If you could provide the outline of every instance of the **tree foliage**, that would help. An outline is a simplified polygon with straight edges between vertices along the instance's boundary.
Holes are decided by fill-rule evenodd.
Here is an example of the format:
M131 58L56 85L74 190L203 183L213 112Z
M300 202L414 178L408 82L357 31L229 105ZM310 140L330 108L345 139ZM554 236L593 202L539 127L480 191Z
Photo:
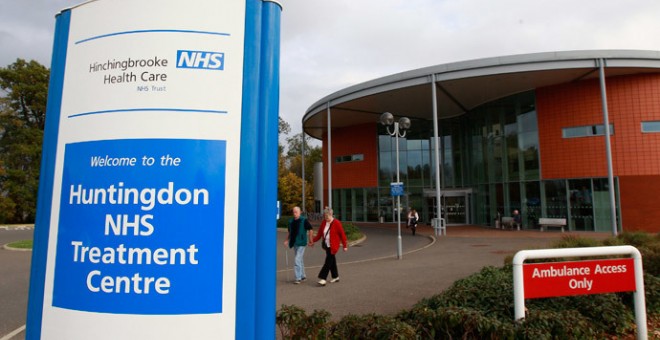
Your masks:
M289 124L284 120L280 117L278 117L279 119L279 123L278 130L279 134L287 135L289 134L291 129Z
M302 207L302 179L298 176L291 172L289 172L279 177L278 184L278 196L281 203L281 208L283 213L289 212L296 206ZM313 187L306 182L305 189L305 209L310 212L313 208Z
M287 138L287 157L289 170L297 175L297 176L302 177L302 155L303 145L302 132L291 137ZM314 146L310 145L311 137L305 136L304 144L305 158L305 180L313 184L313 168L315 163L322 161L322 148L319 146Z
M2 94L0 101L0 223L20 223L33 222L36 214L36 201L38 186L42 143L45 118L49 73L47 68L35 61L26 62L20 58L14 63L0 70L0 87Z
M303 182L302 175L302 132L293 136L284 138L286 142L286 146L279 144L278 198L282 205L282 211L289 211L295 206L302 206L302 186ZM322 160L322 150L320 146L310 146L311 137L306 137L304 142L305 146L305 199L304 210L308 211L312 211L314 206L313 189L313 164ZM280 117L279 131L281 135L287 136L290 131L290 126Z

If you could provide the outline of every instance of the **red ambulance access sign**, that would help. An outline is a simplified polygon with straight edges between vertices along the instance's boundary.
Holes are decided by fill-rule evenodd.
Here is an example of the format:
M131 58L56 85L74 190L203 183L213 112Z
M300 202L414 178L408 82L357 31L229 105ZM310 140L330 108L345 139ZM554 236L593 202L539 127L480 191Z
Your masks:
M617 259L540 263L523 264L523 271L524 293L526 299L535 298L595 294L616 292L635 291L635 280L634 263L632 258Z

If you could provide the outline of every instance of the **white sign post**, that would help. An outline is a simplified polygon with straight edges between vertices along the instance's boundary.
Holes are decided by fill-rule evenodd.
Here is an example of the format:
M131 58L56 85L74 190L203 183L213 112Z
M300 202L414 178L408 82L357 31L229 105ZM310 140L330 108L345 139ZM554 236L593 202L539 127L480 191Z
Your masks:
M525 298L588 294L623 291L633 291L637 332L637 339L647 339L647 324L642 262L641 253L633 246L608 246L606 247L595 247L525 250L520 251L513 257L514 310L515 320L521 320L525 318ZM603 256L604 255L630 255L633 259L619 259L567 262L557 262L541 264L524 264L524 260L533 259ZM529 295L527 291L533 289L541 293L534 292ZM526 290L528 283L531 288ZM524 266L529 266L526 271Z
M149 0L98 0L62 11L57 17L48 104L28 310L27 339L189 339L273 337L274 322L274 263L263 262L261 252L274 252L274 235L256 230L275 226L276 168L268 165L277 155L279 4L269 1L209 0L171 1ZM259 245L253 241L256 234L262 235ZM264 211L263 217L255 216L254 211ZM267 183L256 183L255 178L263 178Z

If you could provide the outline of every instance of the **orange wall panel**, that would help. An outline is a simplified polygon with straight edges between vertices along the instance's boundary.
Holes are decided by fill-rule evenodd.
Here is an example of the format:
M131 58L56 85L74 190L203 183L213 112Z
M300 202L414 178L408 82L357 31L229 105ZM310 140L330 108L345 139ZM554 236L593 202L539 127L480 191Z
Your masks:
M590 80L537 89L537 106L542 175L543 179L561 178L602 177L607 176L606 152L604 136L598 136L562 139L562 128L568 127L598 125L603 123L599 80ZM614 133L611 137L614 176L645 175L660 175L660 133L641 133L641 121L660 120L660 75L649 74L607 78L606 82L608 99L608 108L610 123L614 125Z
M376 121L372 124L365 124L332 130L332 185L333 189L375 187L377 186L378 162L377 129ZM342 156L352 155L354 154L364 154L364 161L359 161L335 163L336 157ZM327 154L327 136L323 136L323 145L324 178L328 179ZM327 180L323 187L327 190Z
M624 176L619 178L621 203L620 203L623 231L635 231L660 232L660 210L657 203L657 193L660 192L660 176Z

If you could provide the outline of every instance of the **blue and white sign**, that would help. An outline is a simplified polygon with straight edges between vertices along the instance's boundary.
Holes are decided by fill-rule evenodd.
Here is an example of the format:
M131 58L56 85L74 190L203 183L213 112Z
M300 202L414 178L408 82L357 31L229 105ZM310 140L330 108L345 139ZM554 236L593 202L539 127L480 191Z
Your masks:
M390 187L391 196L404 196L404 187L403 182L391 182Z
M279 4L262 0L193 0L182 2L151 0L96 0L62 11L57 17L35 235L26 339L199 339L264 338L274 330L275 263L259 252L274 253L275 233L264 233L255 243L255 235L275 221L278 106Z
M224 212L226 143L222 141L147 139L143 140L113 140L75 143L66 145L60 209L54 283L53 306L81 311L130 314L201 314L222 312Z

